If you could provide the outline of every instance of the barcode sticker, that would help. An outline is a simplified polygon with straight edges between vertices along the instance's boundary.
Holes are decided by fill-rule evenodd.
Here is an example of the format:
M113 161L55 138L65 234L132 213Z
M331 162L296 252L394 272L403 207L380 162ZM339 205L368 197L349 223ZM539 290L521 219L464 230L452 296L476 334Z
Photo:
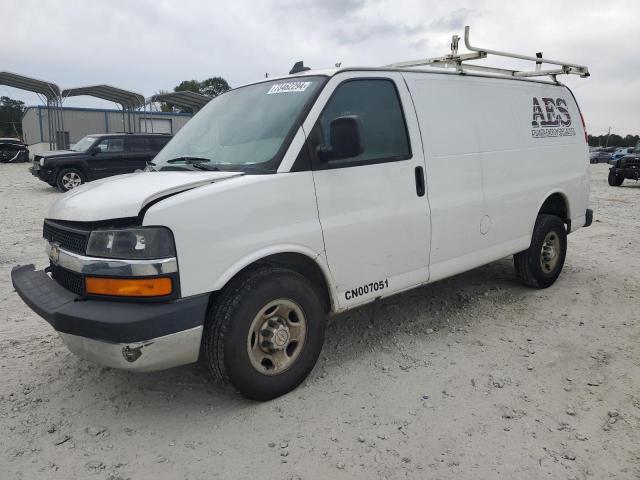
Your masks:
M267 93L268 94L286 93L293 92L302 92L306 90L312 82L304 82L298 81L296 82L289 82L276 84L271 87Z

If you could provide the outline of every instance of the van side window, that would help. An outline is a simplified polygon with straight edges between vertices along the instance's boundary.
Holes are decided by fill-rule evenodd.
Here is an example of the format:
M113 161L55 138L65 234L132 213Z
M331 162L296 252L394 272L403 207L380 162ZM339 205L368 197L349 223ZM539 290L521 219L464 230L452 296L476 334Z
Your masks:
M411 155L407 130L402 109L396 88L392 80L386 79L358 79L347 81L338 86L326 106L319 119L319 125L323 142L329 146L329 129L331 121L339 117L349 115L357 115L360 120L360 134L364 149L363 153L355 157L337 161L331 166L352 166L356 165L408 159Z

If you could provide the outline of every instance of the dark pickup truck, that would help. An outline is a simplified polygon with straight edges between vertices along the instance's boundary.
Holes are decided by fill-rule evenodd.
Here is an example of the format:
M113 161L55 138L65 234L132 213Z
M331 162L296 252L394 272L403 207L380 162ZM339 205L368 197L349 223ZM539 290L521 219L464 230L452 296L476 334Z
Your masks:
M34 155L33 166L29 169L33 175L62 191L67 191L87 182L116 175L142 170L169 141L173 136L165 134L131 133L121 133L119 134L98 134L86 136L79 141L69 150L43 152Z
M610 162L612 166L609 171L608 180L609 185L614 186L621 186L625 179L629 179L639 181L640 179L640 154L634 154L628 155Z
M613 158L610 161L611 167L609 171L608 180L609 185L614 186L621 186L625 179L640 181L640 141L638 141L634 149L629 149L631 153L620 158Z

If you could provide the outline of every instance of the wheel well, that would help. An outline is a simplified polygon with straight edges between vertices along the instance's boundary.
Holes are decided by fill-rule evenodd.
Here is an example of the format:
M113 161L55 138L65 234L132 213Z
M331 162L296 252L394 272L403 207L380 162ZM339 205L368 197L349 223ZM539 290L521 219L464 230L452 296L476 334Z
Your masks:
M54 176L56 180L58 176L63 170L72 169L79 171L85 178L86 180L86 175L85 170L83 167L75 165L63 164L64 165L59 165L55 167L54 172Z
M567 231L570 231L571 221L569 214L569 209L567 199L560 193L556 192L548 197L540 208L539 214L548 214L558 216L567 226Z
M298 253L278 253L263 258L245 267L235 275L228 283L232 281L240 275L257 266L265 264L289 269L298 272L314 284L318 289L324 301L327 311L331 311L332 304L327 281L323 272L316 262L306 255Z

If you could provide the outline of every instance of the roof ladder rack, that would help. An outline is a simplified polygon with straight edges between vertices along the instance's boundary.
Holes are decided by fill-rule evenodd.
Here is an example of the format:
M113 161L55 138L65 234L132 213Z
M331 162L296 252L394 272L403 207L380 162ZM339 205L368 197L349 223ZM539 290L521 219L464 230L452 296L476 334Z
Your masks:
M566 74L573 74L584 78L590 75L587 66L543 58L542 51L530 56L471 46L469 39L470 26L465 26L464 40L465 46L470 53L458 54L459 35L453 35L451 43L451 53L446 56L394 63L387 67L398 68L425 66L448 68L453 67L460 73L467 71L478 71L515 77L528 77L551 76L555 82L557 75ZM535 69L523 71L465 63L472 60L486 59L490 55L535 62ZM542 68L542 64L554 65L558 68Z

